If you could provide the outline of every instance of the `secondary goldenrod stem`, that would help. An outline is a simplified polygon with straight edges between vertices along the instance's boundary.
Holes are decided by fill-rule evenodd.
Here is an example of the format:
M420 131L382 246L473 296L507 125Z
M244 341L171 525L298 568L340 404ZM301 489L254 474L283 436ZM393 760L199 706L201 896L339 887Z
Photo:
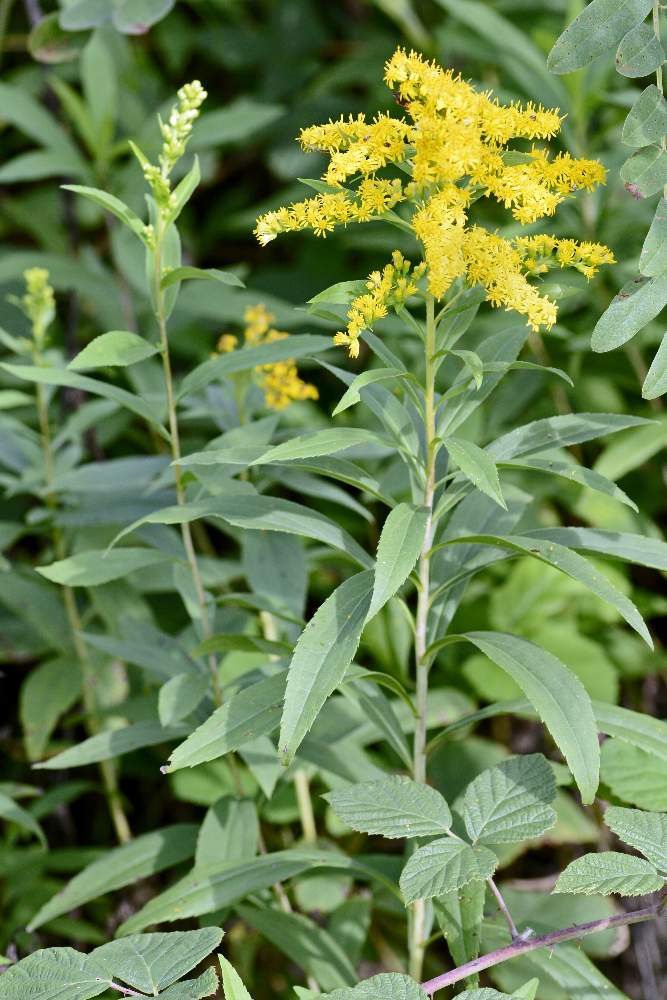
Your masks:
M417 716L413 749L413 780L426 783L426 754L428 675L428 666L424 659L427 643L430 579L430 553L433 537L433 504L435 484L435 339L436 330L434 297L429 294L426 309L425 367L425 426L426 472L423 503L427 510L427 519L423 545L418 567L419 589L415 628L416 697ZM412 905L409 935L409 970L414 979L420 979L424 956L426 931L425 924L425 900L417 900Z

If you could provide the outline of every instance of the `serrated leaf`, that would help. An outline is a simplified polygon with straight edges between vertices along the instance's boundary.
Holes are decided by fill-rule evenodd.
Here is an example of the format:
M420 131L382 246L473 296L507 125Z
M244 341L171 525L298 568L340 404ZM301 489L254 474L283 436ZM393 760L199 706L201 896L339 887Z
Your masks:
M176 864L194 855L198 827L193 824L176 824L137 837L129 843L106 851L102 858L89 864L39 909L28 925L28 930L32 931L61 915L82 906L88 902Z
M110 942L94 950L90 958L114 980L120 979L129 986L146 993L155 995L175 982L198 965L222 941L223 931L216 927L208 927L198 930L137 935Z
M212 268L206 269L190 266L181 266L167 271L163 276L160 287L164 289L185 280L193 280L216 281L229 286L245 288L243 281L233 272Z
M355 830L391 839L441 835L450 829L452 821L451 813L446 801L435 789L406 777L394 775L381 780L351 785L331 792L323 796L343 822Z
M354 987L335 991L326 995L328 1000L426 1000L427 995L416 981L410 977L401 973L381 973L361 981Z
M88 1000L106 991L109 985L109 979L104 980L102 971L91 956L67 947L38 950L7 969L1 976L3 1000L25 1000L32 997L41 1000Z
M184 767L190 767L215 759L240 747L259 736L272 732L279 724L286 679L285 671L243 688L229 698L220 706L178 746L171 753L167 770L171 772Z
M213 968L209 968L196 979L181 981L160 992L157 996L163 1000L200 1000L216 992L218 985L218 977Z
M47 769L56 770L87 765L119 756L137 749L170 741L181 736L184 731L184 726L164 728L156 721L145 721L128 725L122 728L103 731L60 753L49 759L33 765L35 769Z
M369 569L348 579L335 590L319 608L300 636L289 668L279 741L279 751L286 762L290 761L315 720L326 700L342 681L356 651L371 602L374 575Z
M356 376L332 412L333 418L350 407L361 401L360 390L369 385L392 378L403 377L405 373L396 368L380 368L365 371Z
M534 421L510 431L494 441L486 449L496 462L551 450L558 447L566 447L588 441L632 427L645 425L647 421L642 418L615 414L595 413L578 413L561 415Z
M378 445L377 435L362 428L350 428L329 428L301 435L286 442L270 448L260 456L249 463L250 466L315 457L331 455L359 445Z
M625 843L639 851L663 874L667 874L667 815L610 805L604 813L604 823Z
M463 474L475 487L488 496L505 509L507 509L502 493L496 464L488 452L471 442L461 438L445 437L443 443L452 458Z
M622 142L632 147L639 148L659 141L667 131L667 103L662 93L654 83L645 88L636 100L625 120L622 131ZM643 273L650 273L645 271L639 266Z
M664 394L667 390L667 333L663 338L650 366L642 387L642 398L649 400L654 399Z
M146 359L159 352L159 347L150 343L143 338L129 331L110 331L95 338L81 351L75 357L67 366L69 370L80 370L91 369L109 366L128 366Z
M517 468L549 474L586 487L594 491L613 498L628 506L638 513L638 507L615 482L598 472L572 462L558 461L534 457L525 459L511 460L500 464L509 468Z
M549 55L547 64L550 71L559 74L570 73L585 66L606 51L616 46L626 33L642 22L651 9L653 0L592 0L558 38Z
M442 931L453 960L458 966L479 956L481 941L481 929L486 891L486 883L481 881L473 881L455 892L443 894L433 898L434 914Z
M456 891L471 881L485 880L492 876L498 863L498 859L492 851L482 845L472 846L464 842L450 838L443 838L434 841L416 851L410 858L403 870L399 883L404 900L407 904L417 899L429 899L440 894Z
M218 953L218 959L220 963L225 1000L252 1000L250 995L238 974L229 961L222 955Z
M543 754L529 754L510 758L484 771L468 785L463 800L463 817L468 835L473 843L480 841L488 843L514 843L540 836L556 824L557 815L551 804L557 794L553 770Z
M366 620L373 618L406 581L418 558L423 544L428 517L428 509L401 502L390 512L383 526L378 544L372 597Z
M663 274L667 269L667 199L662 197L658 203L650 228L645 238L640 255L639 264L639 270L644 275L653 277ZM665 106L665 123L660 122L661 135L667 132L667 102L663 99Z
M72 587L81 586L97 586L124 577L137 570L167 562L173 562L173 557L165 552L147 548L128 548L116 548L109 552L102 550L93 550L77 554L41 567L36 567L38 573L55 583Z
M659 39L656 35L651 24L644 22L635 26L621 39L616 54L615 63L617 72L626 77L635 78L647 76L661 66L666 56Z
M553 891L557 893L573 893L610 895L616 893L627 896L648 894L662 888L664 880L650 863L642 858L616 852L603 852L595 854L588 854L571 862L560 875Z

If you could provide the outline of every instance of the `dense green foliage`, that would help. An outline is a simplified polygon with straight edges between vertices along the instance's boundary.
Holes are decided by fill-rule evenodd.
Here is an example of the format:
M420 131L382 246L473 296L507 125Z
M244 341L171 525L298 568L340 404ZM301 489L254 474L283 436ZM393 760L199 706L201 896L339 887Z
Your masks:
M5 1000L156 996L179 1000L332 994L338 1000L423 1000L436 989L467 1000L659 999L667 853L667 739L662 632L666 554L663 456L667 355L660 316L667 301L667 105L662 94L661 6L646 0L344 0L72 0L62 5L0 0L0 120L4 142L0 176L0 631L5 712L0 797L0 997ZM526 315L489 307L469 254L441 293L431 282L456 237L428 215L418 243L413 220L444 183L438 176L362 225L331 226L325 237L275 219L280 205L333 195L362 215L353 178L331 189L323 148L294 143L301 129L345 115L415 115L399 82L387 91L381 69L399 46L416 49L501 100L561 109L562 130L518 131L498 170L528 163L532 143L606 165L607 185L572 184L555 214L523 224L479 183L470 199L471 229L498 233L508 254L527 236L611 247L618 263L593 275L584 253L569 270L516 262L559 312L548 333L525 325ZM359 336L352 318L376 271L390 289ZM408 185L424 139L416 128L385 176ZM494 278L499 305L510 295Z

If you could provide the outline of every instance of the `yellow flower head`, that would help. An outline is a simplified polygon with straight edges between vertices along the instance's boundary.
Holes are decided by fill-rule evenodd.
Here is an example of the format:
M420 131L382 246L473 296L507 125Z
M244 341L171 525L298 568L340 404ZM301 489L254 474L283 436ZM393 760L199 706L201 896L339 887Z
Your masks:
M309 199L266 214L258 219L255 234L263 246L282 232L309 229L322 238L338 226L380 218L398 205L403 224L411 229L421 246L424 262L402 279L416 294L420 275L425 271L428 292L440 300L457 278L484 287L490 304L520 311L534 329L553 326L557 306L528 281L555 266L573 266L589 278L601 264L614 262L607 247L541 236L507 240L467 221L470 205L481 197L492 198L510 211L517 222L526 225L553 215L561 202L581 189L590 190L605 181L605 169L598 161L574 158L568 153L553 155L538 146L525 153L507 147L514 140L549 140L560 131L560 111L529 103L504 105L451 72L413 52L398 49L385 66L385 80L406 117L381 114L368 123L363 115L305 128L299 139L304 148L325 151L330 160L323 178L330 188ZM346 330L335 335L336 343L348 345L351 356L357 356L359 334L406 300L398 291L395 262L368 278L368 291L351 302ZM411 178L405 182L385 172L393 166Z

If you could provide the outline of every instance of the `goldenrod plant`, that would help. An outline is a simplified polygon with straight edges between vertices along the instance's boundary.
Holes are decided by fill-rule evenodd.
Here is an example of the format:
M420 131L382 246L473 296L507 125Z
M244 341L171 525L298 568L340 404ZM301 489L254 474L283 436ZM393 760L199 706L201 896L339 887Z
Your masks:
M667 871L667 726L663 714L660 574L667 570L659 502L637 478L616 482L652 452L656 427L633 394L637 356L601 377L587 347L624 247L600 206L614 194L615 163L588 146L581 113L530 40L490 4L444 2L446 41L412 5L375 4L374 15L410 40L351 53L299 85L301 112L282 124L299 138L293 150L274 132L300 40L284 10L312 14L302 52L317 50L316 7L307 0L276 6L281 32L255 62L243 63L244 46L258 45L254 7L120 2L106 15L79 0L48 16L30 45L43 59L82 45L80 90L72 61L53 71L58 111L1 84L13 121L22 107L33 134L54 147L30 159L32 174L70 167L61 192L77 257L50 248L11 256L0 330L0 480L3 489L0 635L19 693L0 787L1 1000L118 998L360 1000L552 1000L636 996L659 972L638 946L662 927ZM220 81L205 71L225 23L224 73L259 66L263 90L219 107ZM163 67L148 66L154 44L176 74L191 60L199 73L145 122L140 111ZM255 127L281 188L248 204ZM494 77L470 40L483 33L513 59ZM461 37L475 66L461 74L432 56ZM545 52L558 31L557 17L538 12ZM146 85L112 96L115 76ZM360 80L368 81L370 110L355 100Z

